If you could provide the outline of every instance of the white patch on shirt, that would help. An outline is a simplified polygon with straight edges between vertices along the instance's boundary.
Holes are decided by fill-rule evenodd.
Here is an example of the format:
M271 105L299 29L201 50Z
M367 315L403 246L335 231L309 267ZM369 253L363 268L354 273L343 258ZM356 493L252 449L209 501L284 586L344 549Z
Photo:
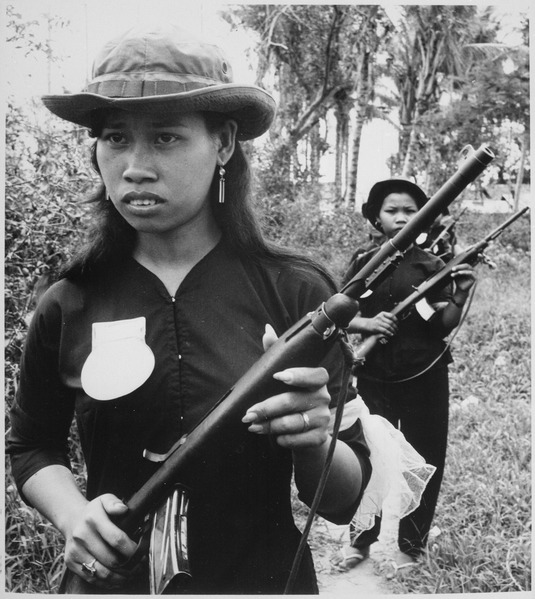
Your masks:
M427 321L434 315L436 311L428 302L425 297L424 297L415 304L415 307L420 316L426 321Z
M139 387L148 379L154 368L155 360L153 352L145 342L146 322L145 316L131 319L96 323L92 324L92 350L83 366L81 373L81 381L84 391L91 397L98 400L112 400L130 393Z

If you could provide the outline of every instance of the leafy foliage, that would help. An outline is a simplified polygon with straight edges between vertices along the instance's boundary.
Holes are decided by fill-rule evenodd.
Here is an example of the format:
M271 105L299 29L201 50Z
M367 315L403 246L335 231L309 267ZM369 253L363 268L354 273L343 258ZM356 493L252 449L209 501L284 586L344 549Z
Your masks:
M430 544L428 553L416 576L407 577L395 584L394 591L402 593L484 593L527 591L531 589L531 469L530 342L529 254L498 245L491 256L498 266L492 272L482 266L472 309L454 344L454 363L451 376L450 433L446 470L435 520L442 534ZM470 407L466 407L466 399L475 400ZM522 238L522 233L515 229L517 236Z
M79 201L95 182L88 167L88 147L78 141L79 133L68 126L44 126L33 120L29 111L8 103L6 122L6 181L5 234L6 238L5 257L5 314L7 341L7 353L14 358L18 356L27 318L39 293L50 284L78 241L85 211Z

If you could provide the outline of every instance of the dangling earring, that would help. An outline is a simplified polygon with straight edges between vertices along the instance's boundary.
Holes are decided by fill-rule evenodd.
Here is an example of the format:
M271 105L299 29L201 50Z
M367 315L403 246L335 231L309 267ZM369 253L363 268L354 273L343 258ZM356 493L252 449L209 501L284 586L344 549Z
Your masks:
M226 172L222 165L219 165L219 203L222 204L225 202L225 174Z

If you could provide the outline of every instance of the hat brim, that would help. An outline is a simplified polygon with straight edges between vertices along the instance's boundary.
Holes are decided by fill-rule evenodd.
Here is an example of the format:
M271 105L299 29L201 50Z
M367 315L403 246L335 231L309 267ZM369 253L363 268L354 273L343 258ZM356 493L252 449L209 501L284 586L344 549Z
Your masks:
M396 190L400 190L404 191L414 198L419 210L427 203L428 198L424 191L416 184L404 179L393 178L378 182L371 187L367 201L362 205L363 214L376 229L381 230L377 225L376 221L380 208L385 197Z
M275 116L276 104L272 96L262 88L237 84L221 84L190 91L162 95L115 98L87 92L61 95L47 95L42 97L43 104L54 114L63 119L88 128L92 127L94 111L101 109L120 109L138 113L148 112L156 107L163 113L210 111L227 114L238 123L237 139L246 140L258 137L268 130Z

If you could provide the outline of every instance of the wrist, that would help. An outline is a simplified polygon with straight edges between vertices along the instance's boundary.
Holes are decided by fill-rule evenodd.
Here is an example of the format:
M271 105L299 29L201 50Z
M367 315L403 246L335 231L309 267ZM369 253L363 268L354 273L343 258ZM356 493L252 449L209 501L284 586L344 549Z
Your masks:
M291 450L294 456L294 462L316 462L319 460L323 460L327 454L332 439L331 435L328 435L326 440L321 444L312 446L296 447Z

